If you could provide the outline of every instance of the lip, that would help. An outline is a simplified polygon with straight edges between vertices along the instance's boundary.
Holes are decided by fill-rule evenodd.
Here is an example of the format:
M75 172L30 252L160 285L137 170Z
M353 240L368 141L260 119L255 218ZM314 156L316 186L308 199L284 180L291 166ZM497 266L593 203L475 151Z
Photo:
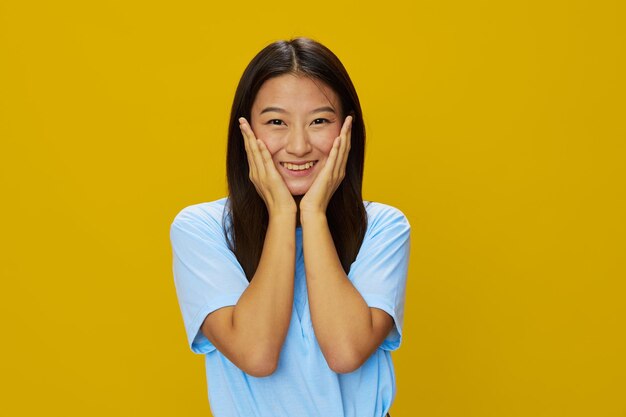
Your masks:
M315 163L319 160L304 160L300 161L281 161L278 163L282 164L287 163L298 165L301 165L307 163L307 162L311 162Z
M310 175L315 169L319 161L320 160L309 160L305 161L282 161L279 163L281 170L287 173L287 175L295 177L304 177ZM302 165L307 163L313 161L314 165L308 169L304 170L290 170L283 165L286 163L297 165Z

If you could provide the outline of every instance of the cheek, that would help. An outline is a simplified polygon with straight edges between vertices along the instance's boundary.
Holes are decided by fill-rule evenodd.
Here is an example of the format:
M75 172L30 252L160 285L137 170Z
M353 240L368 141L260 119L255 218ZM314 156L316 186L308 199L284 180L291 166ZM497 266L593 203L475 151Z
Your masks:
M328 156L332 148L334 141L340 134L340 130L336 129L330 130L324 132L320 132L312 137L312 141L315 143L315 147L325 155Z
M272 156L279 150L282 139L280 135L274 130L268 129L263 126L254 126L253 124L252 128L256 138L262 141L265 145Z

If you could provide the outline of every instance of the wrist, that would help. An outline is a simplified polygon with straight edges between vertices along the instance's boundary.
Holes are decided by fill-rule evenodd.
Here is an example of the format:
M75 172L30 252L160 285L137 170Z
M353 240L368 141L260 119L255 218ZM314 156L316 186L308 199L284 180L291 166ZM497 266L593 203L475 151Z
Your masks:
M304 227L306 223L322 223L320 222L326 223L327 219L326 216L326 212L319 209L315 210L311 209L300 210L300 211L300 222Z
M271 221L275 220L280 221L286 221L293 220L295 223L297 212L297 207L292 207L286 206L284 207L276 207L268 210L269 220Z
M270 205L268 203L267 207L268 213L270 217L277 216L296 216L298 209L298 207L292 198L292 201L277 203Z

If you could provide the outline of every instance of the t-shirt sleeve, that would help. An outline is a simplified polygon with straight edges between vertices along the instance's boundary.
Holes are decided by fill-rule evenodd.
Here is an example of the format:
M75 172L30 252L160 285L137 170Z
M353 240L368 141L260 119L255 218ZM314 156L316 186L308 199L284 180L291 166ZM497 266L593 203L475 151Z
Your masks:
M394 324L393 328L380 347L385 350L395 350L400 346L404 313L404 308L410 246L410 225L405 216L398 210L389 206L377 205L371 210L375 212L368 219L368 229L357 257L351 266L348 276L369 307L379 308L386 312L393 318Z
M243 271L234 254L228 247L221 224L210 216L198 214L197 209L185 208L177 215L170 227L170 239L172 247L174 281L190 349L196 353L209 353L215 349L214 345L204 336L200 329L203 322L207 315L222 307L235 305L248 284Z

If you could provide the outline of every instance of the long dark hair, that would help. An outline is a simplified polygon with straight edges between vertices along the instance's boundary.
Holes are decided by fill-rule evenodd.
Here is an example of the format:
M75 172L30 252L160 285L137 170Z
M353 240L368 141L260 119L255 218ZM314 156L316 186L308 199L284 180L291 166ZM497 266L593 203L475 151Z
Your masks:
M367 217L362 198L362 185L364 161L365 131L359 99L347 72L338 58L326 47L311 39L299 37L288 41L277 41L267 46L254 57L245 70L238 85L232 107L228 131L227 160L227 177L229 193L225 225L225 236L250 282L254 275L260 259L268 223L268 213L264 202L249 179L249 168L242 135L239 126L238 118L243 116L250 121L252 105L259 90L266 80L285 74L305 76L321 81L334 90L341 102L341 112L344 118L349 114L353 116L351 135L351 147L347 162L345 177L329 202L326 213L330 231L344 271L348 272L359 251L367 226Z

